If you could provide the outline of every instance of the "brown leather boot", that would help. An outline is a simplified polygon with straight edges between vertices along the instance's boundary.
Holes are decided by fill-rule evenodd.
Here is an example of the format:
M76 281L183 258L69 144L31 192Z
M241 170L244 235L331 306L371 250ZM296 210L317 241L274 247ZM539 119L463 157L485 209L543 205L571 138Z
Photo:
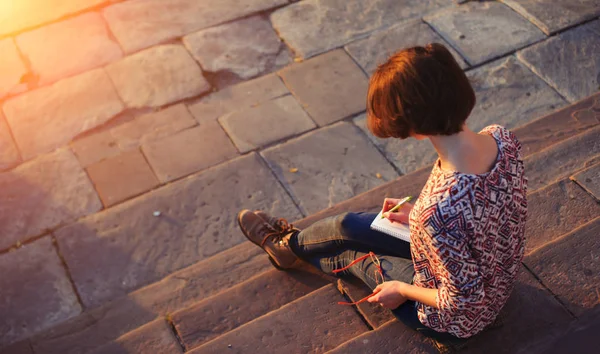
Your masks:
M284 218L280 218L272 216L265 212L260 210L255 210L254 213L260 217L268 223L274 230L279 231L287 228L289 224L287 222Z
M282 219L278 219L274 227L270 223L263 218L265 215L269 221L274 221L275 218L271 217L264 213L262 218L254 212L247 210L242 210L238 215L238 222L243 233L249 240L266 251L269 255L270 259L274 266L280 269L287 269L299 266L299 259L292 251L288 244L289 239L293 232L300 231Z

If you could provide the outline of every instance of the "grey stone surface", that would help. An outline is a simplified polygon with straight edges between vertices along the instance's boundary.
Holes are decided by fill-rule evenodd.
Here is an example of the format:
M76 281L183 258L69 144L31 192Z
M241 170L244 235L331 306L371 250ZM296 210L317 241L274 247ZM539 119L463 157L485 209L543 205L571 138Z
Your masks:
M571 102L582 99L600 90L600 19L587 24L574 28L524 50L518 53L518 58L521 60Z
M244 153L290 136L297 135L316 127L315 123L313 122L293 96L290 95L275 99L251 108L230 113L220 117L219 121L240 152Z
M273 170L306 215L311 214L362 193L397 177L394 169L360 131L350 123L341 122L331 126L309 133L280 145L264 150L262 153ZM377 173L381 174L381 180L376 177ZM298 171L293 172L296 167Z
M476 132L491 124L499 124L511 129L523 125L552 111L566 104L566 103L552 88L513 57L508 57L485 65L467 73L476 94L476 104L467 122L468 126Z
M121 112L124 108L109 78L103 69L97 69L74 77L60 81L50 86L35 90L6 101L3 107L5 116L24 159L29 159L39 154L47 152L66 144L74 137L81 133L104 123Z
M600 3L596 0L500 0L540 28L544 32L549 35L568 27L575 25L600 15Z
M198 122L211 121L215 120L223 114L253 106L265 101L290 93L279 77L273 73L262 77L233 86L228 87L204 97L199 101L188 106L189 109Z
M182 348L174 334L170 326L165 319L158 319L120 337L114 341L94 350L89 354L119 354L142 353L162 353L175 354L183 352Z
M328 51L365 36L372 31L413 18L418 18L429 12L451 4L446 0L422 0L417 2L408 0L306 0L279 9L270 16L273 25L283 39L295 52L299 57L307 58Z
M19 249L5 254L0 255L0 286L1 290L0 295L0 334L0 348L4 346L42 330L76 315L82 311L76 296L53 246L49 235L35 242L25 245Z
M596 199L596 201L600 202L600 164L596 164L578 173L570 178L577 183Z
M0 113L0 171L2 171L13 167L18 164L21 160L19 152L15 144L8 126L1 112Z
M503 4L495 2L471 2L457 7L451 7L424 18L426 22L430 23L443 38L447 41L472 65L476 65L513 51L545 38L544 34L535 26Z
M215 78L220 86L234 82L251 78L272 72L288 64L291 60L291 54L287 47L279 38L273 29L268 19L261 16L255 16L197 32L184 37L183 42L194 57L205 71L217 74Z
M101 15L92 12L70 19L36 29L19 35L16 40L18 46L31 65L33 73L38 76L40 85L49 83L84 72L91 69L105 65L122 57L122 51L118 44L111 39L106 25ZM76 32L76 40L73 39Z
M108 22L111 29L126 52L133 52L173 38L181 36L244 16L278 6L286 4L288 0L222 0L216 1L206 0L133 0L110 6L104 10L104 15Z
M209 90L211 86L202 75L201 69L182 45L169 44L153 47L127 57L106 67L107 71L115 85L119 94L128 107L134 108L155 107L198 95Z
M408 174L421 168L432 164L437 158L437 153L428 139L421 140L417 140L413 138L403 139L391 138L383 139L376 137L368 130L366 119L366 114L363 114L353 120L356 125L360 128L394 166L403 174Z
M366 96L368 85L368 81L362 70L357 66L344 50L340 49L285 68L280 73L286 85L319 126L326 125L360 112L366 110Z
M20 91L24 89L24 85L21 84L21 78L29 71L21 59L16 46L12 38L7 38L0 41L0 53L3 53L0 57L0 99L6 96L6 95Z
M85 306L95 306L157 280L179 269L212 256L246 240L237 225L236 216L240 209L262 209L293 221L301 216L296 207L272 174L256 154L249 154L194 176L171 184L97 214L92 215L76 223L55 232L60 248L82 300ZM159 211L161 216L154 216L154 211Z
M142 145L142 149L150 164L161 182L167 182L179 178L225 161L238 155L237 150L219 125L214 121L205 123L200 126L185 130L173 135Z
M7 172L0 174L0 233L0 250L6 249L19 241L23 242L31 237L44 234L47 230L72 221L78 218L100 210L102 206L90 181L73 154L66 150L59 150L51 154L47 154Z
M85 167L103 160L117 155L121 152L114 137L112 136L110 131L101 131L75 139L70 145L72 150L75 154L83 167Z
M379 64L384 63L389 56L402 49L415 46L424 46L427 44L435 42L443 44L451 51L454 57L462 68L468 67L466 63L458 53L451 47L425 23L420 20L397 24L376 32L371 33L369 37L348 44L345 48L348 52L367 73L372 74Z

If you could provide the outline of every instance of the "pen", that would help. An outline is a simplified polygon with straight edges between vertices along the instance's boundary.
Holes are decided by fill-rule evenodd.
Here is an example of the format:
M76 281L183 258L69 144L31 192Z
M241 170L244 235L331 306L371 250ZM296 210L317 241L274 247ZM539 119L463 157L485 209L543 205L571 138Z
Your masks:
M403 204L412 200L412 196L408 196L404 198L403 198L399 203L387 212L391 213L397 211ZM382 220L384 217L382 212L382 217L381 215Z

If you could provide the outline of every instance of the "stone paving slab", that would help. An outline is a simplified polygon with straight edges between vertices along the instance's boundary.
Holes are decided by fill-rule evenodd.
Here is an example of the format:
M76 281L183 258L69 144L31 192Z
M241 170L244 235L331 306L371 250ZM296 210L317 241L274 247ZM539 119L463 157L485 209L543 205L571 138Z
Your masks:
M429 12L452 4L447 0L422 0L417 2L406 0L305 0L279 9L270 16L274 27L286 43L295 51L296 55L305 58L325 52L366 36L371 32L393 24L420 17Z
M528 20L532 22L548 35L550 35L562 30L598 16L600 15L600 3L595 0L500 0L503 2Z
M526 170L529 181L528 187L530 191L534 190L561 178L570 176L576 171L583 169L600 161L600 141L597 136L600 136L600 126L596 126L572 138L557 144L545 150L531 156L524 160Z
M15 144L8 126L1 112L0 113L0 171L9 169L13 167L21 162L20 154Z
M16 37L16 43L23 54L30 64L34 74L39 78L38 84L43 85L96 68L117 60L123 56L122 51L118 44L111 39L105 22L100 14L92 12L24 33ZM73 38L75 32L77 39Z
M0 41L0 52L2 55L0 58L0 99L9 94L18 92L24 90L25 88L21 81L24 75L28 74L28 70L21 59L14 41L12 38L7 38Z
M571 324L559 338L550 337L546 340L540 343L540 345L535 347L531 352L552 354L575 353L595 353L597 346L597 333L600 333L600 307L596 307L582 316Z
M544 246L525 258L524 262L551 291L567 306L569 310L577 316L583 315L600 303L600 261L597 253L600 248L600 218L597 218L585 225Z
M130 0L106 8L103 13L109 24L110 28L125 51L129 53L181 36L268 9L287 4L287 0L245 0L241 2L237 0L221 0L216 2L208 0Z
M169 44L154 47L124 58L117 62L110 64L106 69L121 97L128 107L135 108L156 107L202 94L210 89L210 85L202 75L201 69L182 45Z
M7 7L4 11L0 11L0 37L53 21L68 15L109 2L109 0L62 0L58 3L48 4L47 0L20 0L18 1L11 1L11 6Z
M345 49L368 74L372 74L376 69L378 65L384 63L389 56L402 49L417 46L423 46L435 42L443 44L449 49L463 70L468 66L461 56L425 23L419 18L418 20L400 23L389 27L382 30L371 33L369 37L348 44Z
M373 331L366 332L356 337L326 353L329 354L352 354L375 353L398 354L404 354L408 353L413 354L439 354L437 348L425 337L396 320L394 320Z
M525 234L527 238L525 253L529 253L549 242L579 227L600 214L600 206L596 201L577 185L568 179L564 179L534 192L529 191L528 202L528 216Z
M115 90L109 78L103 69L97 69L77 76L60 81L50 86L26 93L5 102L3 108L6 118L22 156L25 160L67 144L72 138L85 131L91 129L104 123L123 111L124 107Z
M189 178L181 180L99 213L90 216L55 232L62 253L85 307L93 307L155 281L179 269L212 256L241 242L245 239L238 227L236 217L240 208L259 209L293 220L301 216L293 202L256 154L251 154L233 160ZM153 216L159 210L160 216ZM104 270L98 274L97 269Z
M208 122L196 127L185 130L170 136L142 145L142 150L160 181L165 183L204 169L228 160L237 156L238 152L226 134L217 122Z
M511 129L521 126L562 106L567 104L554 90L512 56L507 58L498 60L468 72L467 75L476 93L476 104L467 122L468 126L476 132L491 124L499 124Z
M360 112L366 110L366 96L368 85L368 81L364 73L354 62L342 48L325 54L287 67L280 72L285 84L319 126L326 125Z
M0 354L34 354L33 350L28 340L24 340L10 345L8 347L0 348Z
M352 308L336 304L343 299L333 285L328 285L281 308L253 321L246 325L219 337L189 352L193 354L204 353L213 353L226 350L230 353L296 353L300 347L303 353L323 353L333 348L347 340L367 331L366 327Z
M574 181L578 184L584 189L600 203L600 164L596 164L570 177L570 179Z
M87 311L81 315L41 333L32 338L32 343L37 354L79 354L86 353L115 339L155 319L191 305L244 281L261 272L272 269L272 266L265 256L264 252L249 242L244 243L171 274L157 282L97 308Z
M533 71L554 87L557 91L571 102L585 98L600 90L600 19L562 33L545 41L523 50L517 54L519 59L523 61Z
M111 158L102 161L89 166L86 170L98 193L105 207L109 207L141 194L146 192L159 185L159 182L139 149L134 149Z
M82 311L79 303L59 258L52 244L50 237L47 236L37 241L26 245L15 251L0 255L0 287L2 291L0 295L0 334L0 348L76 315Z
M42 235L48 230L99 210L102 206L90 181L73 154L66 150L59 150L53 153L42 156L37 159L21 165L14 169L0 174L0 235L0 250L5 250L18 242L22 242L32 237Z
M198 303L188 308L182 309L172 314L172 321L180 339L187 351L194 348L251 321L328 284L325 279L305 271L290 271L282 272L276 269L272 269L229 289L225 292L217 294ZM261 301L252 301L257 298Z
M316 125L302 108L293 96L289 95L266 102L255 107L230 113L220 117L219 122L238 149L242 153L250 151L288 137L300 134L316 127Z
M545 38L545 36L538 28L503 4L495 2L471 2L457 7L450 7L429 16L424 17L425 21L431 24L442 37L447 41L472 65L477 65L524 47Z
M183 353L182 349L169 324L165 319L158 319L141 327L132 332L125 335L119 338L113 342L103 346L91 352L94 354L115 354L146 353L166 353L170 354Z
M438 155L429 140L417 140L413 138L409 138L403 140L391 138L385 139L379 138L373 135L368 129L366 119L366 114L363 114L352 120L367 136L371 141L398 170L403 174L408 174L426 166L431 165L437 159Z
M384 308L378 304L373 304L368 302L364 302L357 305L355 308L372 329L377 329L389 322L395 320L395 317L389 309ZM345 277L345 278L337 280L337 289L347 298L352 302L356 302L372 294L372 292L369 287L365 285L362 281L355 277Z
M189 105L188 108L198 122L211 121L215 120L222 115L238 110L254 106L274 98L289 94L288 90L278 76L274 74L270 74L262 77L222 89L203 98L199 101Z
M290 63L292 56L286 45L281 41L273 29L267 17L256 16L203 30L186 36L182 39L185 45L204 70L216 74L217 85L222 86L270 73Z
M380 185L397 177L397 174L393 168L360 131L350 123L341 122L331 126L309 133L280 145L264 150L262 154L277 176L295 200L305 215L309 215ZM380 179L376 177L377 172L381 175Z

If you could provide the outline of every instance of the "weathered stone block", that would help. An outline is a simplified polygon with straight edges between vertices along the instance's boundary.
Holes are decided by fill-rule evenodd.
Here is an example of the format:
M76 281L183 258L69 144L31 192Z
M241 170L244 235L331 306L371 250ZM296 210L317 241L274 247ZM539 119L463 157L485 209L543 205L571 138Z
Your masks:
M424 18L426 22L430 23L441 35L448 42L472 65L477 65L518 49L545 38L544 34L535 26L503 4L495 2L471 2L457 7L450 7Z
M270 74L259 78L236 85L228 87L202 98L200 101L188 106L189 110L199 123L216 120L221 115L237 110L246 108L257 105L265 101L288 94L289 92L279 77L274 74Z
M221 86L258 76L274 71L288 64L291 59L291 54L283 42L279 38L273 29L268 19L260 16L255 16L197 32L184 37L183 41L188 49L204 70L217 74L216 79Z
M247 325L225 334L191 351L192 354L217 352L231 345L227 352L238 353L298 352L315 353L323 353L352 338L368 330L351 307L336 305L342 298L333 285L328 285L284 307L258 319Z
M102 345L157 318L194 304L210 296L234 286L265 270L273 268L263 251L249 242L246 242L169 275L157 282L99 307L95 308L35 336L31 341L37 353L52 354L80 354Z
M18 164L21 160L20 155L13 140L12 135L6 122L1 112L0 113L0 171L8 169Z
M553 293L557 295L573 314L579 316L597 306L600 301L598 294L600 290L600 259L594 251L600 249L600 218L596 218L585 225L544 246L525 258L524 262Z
M155 107L196 96L209 90L210 86L203 76L199 67L183 46L170 44L154 47L135 54L109 65L106 69L114 83L119 94L129 108Z
M244 153L284 138L302 133L316 127L315 123L313 122L300 105L291 95L272 100L255 107L230 113L220 117L219 121L241 153Z
M103 160L117 155L121 152L115 139L109 130L106 130L99 132L79 138L72 142L71 147L83 167L86 167Z
M565 28L576 25L587 20L591 19L600 15L600 3L595 0L500 0L537 26L548 35L550 35Z
M139 149L134 149L116 156L91 165L87 169L88 174L93 182L104 205L108 207L143 193L159 185L158 181Z
M43 27L22 34L15 38L20 49L31 65L33 73L39 77L39 84L42 85L53 82L105 65L122 57L122 52L118 44L111 39L105 23L101 15L97 13L87 13L80 16ZM72 37L76 32L76 40Z
M0 256L0 271L3 275L0 279L0 316L2 320L0 324L0 347L4 346L40 331L76 315L82 310L59 258L52 244L50 237L46 236L42 239Z
M531 72L512 56L488 64L467 73L469 78L476 93L477 102L467 122L468 126L476 132L491 124L499 124L511 129L520 126L562 106L566 103L557 93L542 80Z
M72 221L101 209L101 204L86 174L81 167L73 154L66 150L60 150L51 154L42 156L37 159L21 165L13 170L0 174L0 207L0 250L6 249L19 241L24 241L34 236L44 234L47 230Z
M171 136L148 143L142 146L143 151L153 169L161 182L168 182L228 160L238 155L237 151L218 123L213 121L191 129L185 130Z
M110 80L103 69L98 69L58 82L51 86L39 89L8 100L3 107L7 121L11 128L16 142L24 159L29 159L39 154L47 152L66 144L74 137L81 133L104 123L121 112L124 108Z
M369 37L350 43L345 47L348 52L368 74L372 74L379 64L384 63L389 56L402 49L417 46L424 46L427 44L435 42L443 44L450 50L454 57L462 68L468 67L460 55L426 24L420 20L397 24L376 32L371 33Z
M176 329L186 349L194 348L236 328L252 320L279 308L284 305L328 284L326 280L308 272L300 270L285 272L273 269L236 286L187 308L179 310L171 316ZM260 301L248 301L249 297L260 297ZM270 296L262 296L268 292Z
M600 161L600 141L597 136L600 136L600 126L596 126L576 136L554 145L547 149L530 156L524 160L528 178L530 192L549 184L554 181L571 175L576 171L590 166Z
M599 202L600 202L600 164L596 164L578 173L573 176L571 176L571 180L575 181L578 184L583 188Z
M364 302L355 306L357 310L368 324L373 328L377 329L396 318L390 310L374 303ZM352 302L356 302L372 294L372 292L369 287L356 277L346 277L343 279L337 279L337 287L340 292Z
M360 131L350 123L342 122L304 135L300 137L265 150L262 153L274 172L286 187L301 209L308 215L338 203L380 185L397 177L397 174L393 168ZM383 178L377 178L377 172Z
M236 216L240 209L262 209L290 220L298 219L301 215L289 197L257 155L251 154L236 159L189 178L173 183L97 214L92 215L55 232L63 255L82 300L86 306L93 307L120 296L184 267L212 256L241 242L245 239L238 226ZM157 210L161 215L155 216Z
M244 16L278 6L286 4L288 0L221 0L216 2L208 0L172 0L168 1L158 0L133 0L114 5L106 8L104 14L112 31L125 51L129 53L145 48L172 38L178 37Z
M9 94L18 92L26 89L25 85L22 85L22 77L27 74L28 70L22 60L17 50L17 48L12 38L7 38L0 41L0 53L3 53L0 57L0 99Z
M141 353L167 353L171 354L182 353L183 351L170 326L165 319L158 319L120 337L114 341L99 348L91 352L91 354L118 354Z
M306 58L322 53L341 46L354 40L359 39L378 29L413 18L418 18L431 11L449 5L449 1L441 0L423 0L418 2L406 0L306 0L276 10L270 17L273 25L285 42L300 56Z
M110 0L63 0L58 3L50 3L44 0L20 0L18 1L11 1L8 8L4 7L3 11L0 11L0 37L53 21L61 18L67 15L79 12L86 9L94 7L109 1Z
M516 55L521 60L571 102L582 99L600 90L600 19L587 24L574 28L524 50Z
M295 64L284 69L280 73L285 83L310 115L320 126L326 125L360 112L366 110L366 96L368 85L368 80L362 71L344 51L339 49L301 63Z

